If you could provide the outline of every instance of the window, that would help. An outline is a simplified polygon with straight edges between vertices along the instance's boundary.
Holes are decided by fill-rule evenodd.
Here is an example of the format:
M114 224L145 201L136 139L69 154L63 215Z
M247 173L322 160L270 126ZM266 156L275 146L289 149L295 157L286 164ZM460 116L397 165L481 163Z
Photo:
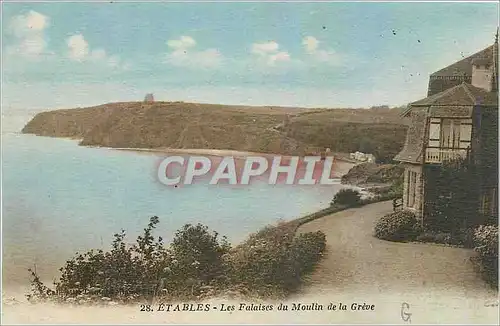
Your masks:
M481 210L483 214L493 216L498 214L498 200L497 189L493 188L484 193L482 197Z
M414 207L415 203L416 193L417 177L417 173L412 171L408 171L408 180L407 201L407 207L412 208Z
M491 214L493 216L498 215L498 199L497 188L493 188L492 191L492 197Z
M491 194L487 193L482 195L482 205L481 210L483 214L488 215L490 212L490 199L491 199L489 195Z
M404 203L406 207L409 207L410 190L411 188L411 171L406 171L406 194L405 203Z
M440 143L440 148L460 148L460 135L461 121L456 119L442 119Z

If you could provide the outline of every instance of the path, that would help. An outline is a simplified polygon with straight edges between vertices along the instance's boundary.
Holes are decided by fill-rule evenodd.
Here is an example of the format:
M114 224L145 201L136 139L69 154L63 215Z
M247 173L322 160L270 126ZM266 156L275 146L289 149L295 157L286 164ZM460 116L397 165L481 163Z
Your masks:
M376 239L372 234L374 224L378 218L392 211L392 202L382 202L355 209L351 209L315 220L300 227L298 232L324 231L327 237L327 254L307 283L301 296L326 296L336 297L340 294L346 294L366 301L373 296L374 304L381 303L387 308L394 307L396 316L400 317L400 308L403 301L410 303L414 302L414 308L423 312L419 317L415 311L412 322L482 322L489 323L498 319L498 307L486 308L484 304L495 300L497 295L478 277L469 258L474 254L472 250L430 244L408 243L395 243ZM390 322L403 322L391 318ZM432 311L440 312L432 316Z

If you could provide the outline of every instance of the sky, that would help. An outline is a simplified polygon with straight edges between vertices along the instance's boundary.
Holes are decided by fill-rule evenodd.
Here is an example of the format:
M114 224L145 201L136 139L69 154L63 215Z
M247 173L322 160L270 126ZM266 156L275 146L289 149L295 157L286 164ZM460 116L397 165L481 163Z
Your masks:
M100 3L3 3L2 8L2 109L19 110L35 110L80 107L120 101L142 101L146 93L153 93L156 100L230 104L317 107L368 107L376 105L401 105L425 97L429 74L493 43L498 23L498 3L353 3L341 2L261 3L252 2L184 3L157 3L104 2Z

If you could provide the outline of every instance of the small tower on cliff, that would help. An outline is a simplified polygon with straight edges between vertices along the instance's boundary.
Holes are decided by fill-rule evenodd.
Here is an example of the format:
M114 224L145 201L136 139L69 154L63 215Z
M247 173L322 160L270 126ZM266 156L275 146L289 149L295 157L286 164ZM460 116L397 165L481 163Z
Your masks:
M149 103L153 103L155 101L154 98L153 94L151 93L148 94L147 93L144 99L144 102Z

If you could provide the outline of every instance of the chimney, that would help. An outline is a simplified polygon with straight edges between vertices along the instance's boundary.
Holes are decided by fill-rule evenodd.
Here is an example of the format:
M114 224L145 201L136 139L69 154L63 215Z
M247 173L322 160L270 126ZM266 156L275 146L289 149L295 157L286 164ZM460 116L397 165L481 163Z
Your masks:
M494 70L493 60L489 60L486 58L477 58L472 61L472 85L476 87L481 88L489 92L491 92L493 88Z

